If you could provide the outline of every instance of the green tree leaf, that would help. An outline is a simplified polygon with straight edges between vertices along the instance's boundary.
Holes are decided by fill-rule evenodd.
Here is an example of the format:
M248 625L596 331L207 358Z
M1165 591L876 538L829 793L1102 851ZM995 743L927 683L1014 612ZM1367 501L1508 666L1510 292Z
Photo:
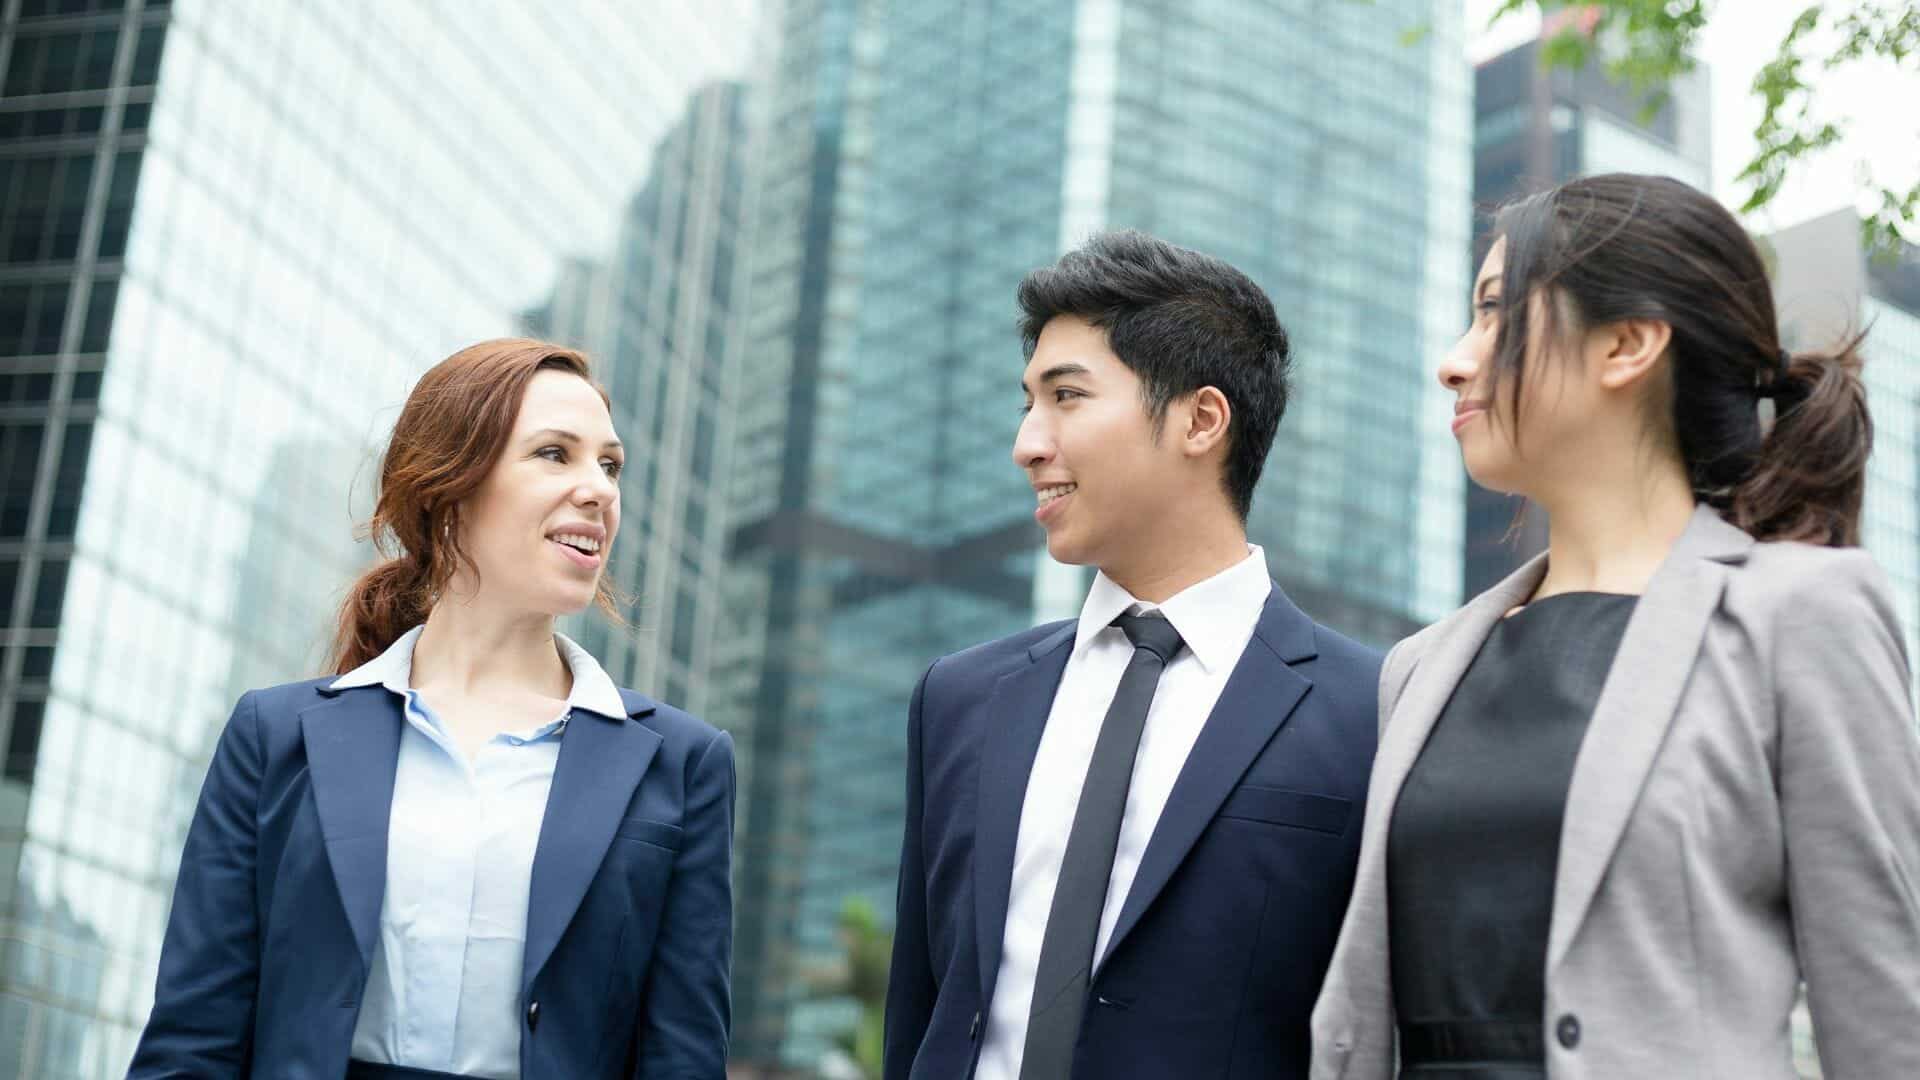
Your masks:
M1759 211L1777 196L1791 172L1842 141L1847 131L1847 118L1822 116L1806 78L1813 72L1827 72L1865 63L1890 62L1899 70L1920 75L1920 7L1904 0L1822 0L1801 10L1771 58L1756 75L1751 90L1764 109L1754 131L1753 155L1735 178L1750 189L1741 212ZM1580 69L1598 55L1607 75L1641 96L1643 119L1652 117L1665 102L1672 81L1695 68L1694 48L1710 14L1736 18L1737 5L1706 0L1504 0L1493 10L1489 25L1513 13L1534 9L1544 18L1581 8L1591 23L1578 19L1549 38L1540 52L1547 66ZM1876 207L1863 219L1863 236L1877 253L1920 237L1920 185L1901 192L1876 181L1863 167L1861 200Z

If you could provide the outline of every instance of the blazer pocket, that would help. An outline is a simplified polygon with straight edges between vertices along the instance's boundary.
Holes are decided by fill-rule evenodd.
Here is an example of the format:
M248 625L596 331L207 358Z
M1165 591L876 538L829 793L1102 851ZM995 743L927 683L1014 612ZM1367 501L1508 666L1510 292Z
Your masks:
M1348 799L1243 783L1234 790L1218 812L1217 817L1302 828L1338 835L1346 831L1353 805Z
M676 852L680 850L682 842L682 829L676 825L640 818L623 819L616 831L616 836L623 839L649 844Z

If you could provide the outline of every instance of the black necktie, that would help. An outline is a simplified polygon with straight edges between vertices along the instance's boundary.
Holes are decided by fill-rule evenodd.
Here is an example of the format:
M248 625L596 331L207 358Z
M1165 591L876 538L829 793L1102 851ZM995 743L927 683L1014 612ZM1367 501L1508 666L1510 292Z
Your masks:
M1179 632L1165 618L1158 615L1122 616L1115 620L1134 646L1134 654L1123 674L1096 741L1064 853L1039 956L1020 1073L1021 1080L1067 1080L1081 1024L1107 891L1138 745L1162 670L1184 644Z

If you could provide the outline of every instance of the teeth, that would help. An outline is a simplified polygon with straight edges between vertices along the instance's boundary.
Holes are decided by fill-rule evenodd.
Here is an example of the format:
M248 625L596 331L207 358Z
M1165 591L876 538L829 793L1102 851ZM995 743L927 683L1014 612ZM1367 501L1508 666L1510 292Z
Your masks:
M557 534L549 538L556 542L571 546L586 553L597 553L600 547L600 542L592 538L573 534Z
M1046 505L1059 498L1072 493L1077 490L1077 484L1069 484L1039 489L1037 493L1039 505Z

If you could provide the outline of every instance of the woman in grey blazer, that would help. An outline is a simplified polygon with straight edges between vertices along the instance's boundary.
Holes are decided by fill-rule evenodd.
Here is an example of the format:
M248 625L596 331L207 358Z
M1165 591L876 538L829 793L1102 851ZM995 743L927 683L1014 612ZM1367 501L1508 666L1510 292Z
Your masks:
M1826 1077L1852 1080L1920 1076L1920 766L1903 638L1884 575L1856 545L1871 431L1855 340L1824 353L1782 350L1766 272L1753 243L1724 207L1675 180L1616 175L1579 180L1505 208L1475 290L1475 320L1439 369L1458 399L1454 426L1469 473L1483 486L1529 496L1550 512L1550 550L1452 616L1399 644L1386 660L1381 687L1382 740L1372 776L1356 888L1313 1020L1314 1080L1704 1077L1773 1080L1793 1078L1788 1017L1804 979Z

